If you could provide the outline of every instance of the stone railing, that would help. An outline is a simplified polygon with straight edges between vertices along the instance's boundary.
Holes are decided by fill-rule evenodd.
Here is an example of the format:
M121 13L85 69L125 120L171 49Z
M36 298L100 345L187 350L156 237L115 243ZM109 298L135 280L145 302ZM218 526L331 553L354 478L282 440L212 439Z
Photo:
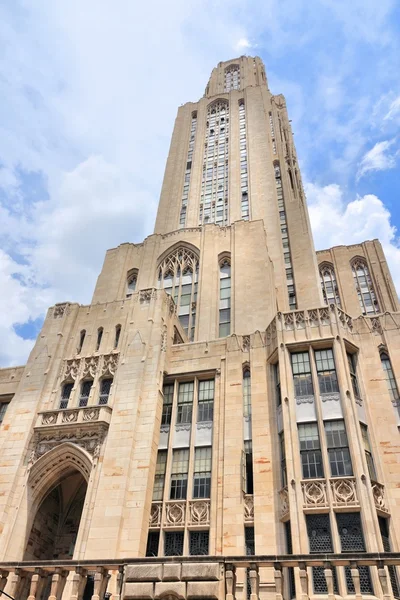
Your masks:
M155 529L160 529L161 525L165 528L181 528L187 526L210 526L210 499L196 499L194 500L174 500L166 502L153 502L151 508L149 522L149 527Z
M325 479L312 479L301 481L301 486L303 497L303 509L318 509L328 507L329 503L327 493L327 487Z
M303 507L305 511L324 508L328 508L331 505L336 508L359 507L360 503L358 497L355 477L338 477L327 480L323 479L311 479L301 481L301 486L303 497Z
M55 428L64 428L71 425L83 427L88 426L94 422L98 423L101 422L108 424L110 423L112 410L110 406L106 405L99 405L95 406L79 407L68 409L62 409L39 412L35 426L35 430L46 428L54 429Z
M332 497L332 504L336 507L342 507L359 506L359 501L357 493L356 481L354 477L342 477L338 478L332 478L329 480Z
M328 325L335 324L350 331L353 331L353 319L347 314L335 305L327 306L305 310L300 310L278 313L276 320L279 325L278 328L284 331L289 331L302 330L308 327L312 328L328 326ZM269 337L273 335L276 329L269 326L267 330Z
M84 597L94 600L138 600L171 597L187 600L202 598L218 600L234 600L242 596L244 575L248 577L250 600L258 600L264 597L267 588L277 600L286 599L290 582L295 582L296 599L307 600L313 595L312 568L319 567L326 584L325 596L330 600L335 599L335 593L343 597L348 595L347 585L351 584L353 597L359 600L372 596L362 594L361 568L370 568L374 596L388 600L394 600L393 585L397 586L396 569L400 564L400 553L357 553L335 554L328 554L265 556L209 556L146 558L100 561L91 560L0 563L0 589L14 598L27 598L31 600L78 600ZM344 576L343 568L347 569L350 580ZM337 574L339 589L335 592Z

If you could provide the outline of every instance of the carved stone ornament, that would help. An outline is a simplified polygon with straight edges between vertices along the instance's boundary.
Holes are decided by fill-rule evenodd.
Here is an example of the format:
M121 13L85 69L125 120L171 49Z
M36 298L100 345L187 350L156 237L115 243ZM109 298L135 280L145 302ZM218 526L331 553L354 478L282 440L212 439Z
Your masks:
M157 503L152 503L151 508L149 522L149 527L154 528L160 528L161 526L162 504L161 502Z
M148 303L150 302L151 298L155 296L155 290L152 288L148 288L150 289L141 290L139 294L140 303Z
M333 401L339 401L340 399L340 395L338 392L335 392L331 393L321 393L320 397L321 397L322 402Z
M186 502L172 502L166 503L165 510L165 518L164 527L170 527L183 526L185 523L185 516Z
M359 504L357 493L356 483L354 478L341 478L339 479L331 479L330 484L332 495L334 505L339 506L353 506Z
M53 310L53 318L61 318L68 315L69 311L69 304L67 303L59 303L61 304L56 304Z
M372 489L375 505L377 509L386 512L388 512L388 507L386 506L385 491L384 485L381 484L377 482L373 482L372 485Z
M310 403L311 405L314 401L314 395L304 395L306 396L302 396L296 397L296 404L300 405L301 404L305 404Z
M67 428L68 432L57 428L49 434L43 434L43 431L39 434L35 434L34 447L30 454L29 461L31 464L50 450L60 445L65 442L73 443L83 448L93 456L97 457L106 434L106 428L98 424L94 428L78 427L73 429Z
M101 376L108 374L112 376L114 376L118 367L119 355L118 353L114 353L112 354L104 355L102 363L101 374Z
M64 380L71 379L76 380L78 376L79 372L80 364L80 360L78 359L70 359L72 360L67 360L64 365L64 371L62 379Z
M160 433L165 433L163 434L169 433L170 429L170 425L168 424L162 424L160 427Z
M316 309L312 309L308 311L308 318L310 326L313 327L318 326L319 322L319 317L318 310Z
M95 407L89 407L91 408L86 408L83 413L83 420L84 422L97 421L99 417L100 411L100 409Z
M320 309L319 310L319 317L321 324L327 325L328 324L331 322L331 317L329 308L322 308Z
M57 412L49 412L51 413L46 413L42 415L42 425L51 425L56 423L57 422L58 414Z
M253 495L248 494L244 496L244 521L247 522L253 522L254 520L254 499Z
M281 489L279 493L280 501L280 510L281 518L285 517L289 512L289 499L288 490L286 486L285 488Z
M213 422L211 421L201 421L203 422L198 422L196 426L197 430L205 429L207 430L211 430L213 426Z
M309 481L303 481L301 484L303 495L304 508L323 507L328 506L328 503L326 489L326 482L322 480L311 480Z
M243 336L242 337L242 348L243 352L249 352L250 350L250 335L245 335Z
M191 424L189 423L181 423L175 425L175 431L190 431L191 429Z
M297 330L298 329L304 329L306 324L305 323L305 314L303 311L299 311L294 313L295 317L295 322Z
M166 352L167 346L167 333L166 329L162 331L161 338L161 350L162 352Z
M63 411L62 416L62 423L72 423L77 421L78 420L79 410L75 409L71 409L73 410L67 410Z
M93 378L95 378L99 365L99 357L97 356L91 356L93 357L84 358L83 360L82 377L84 378L90 376Z
M267 344L269 342L276 337L276 330L277 332L276 323L276 319L274 318L269 325L266 330L266 340Z
M372 331L377 333L382 335L383 331L379 317L375 317L371 318L371 323Z
M351 331L353 328L353 323L352 318L343 311L337 307L338 315L339 315L339 319L341 323L344 328L348 328Z
M210 500L197 500L195 501L191 501L189 506L190 516L190 525L209 525L210 521Z

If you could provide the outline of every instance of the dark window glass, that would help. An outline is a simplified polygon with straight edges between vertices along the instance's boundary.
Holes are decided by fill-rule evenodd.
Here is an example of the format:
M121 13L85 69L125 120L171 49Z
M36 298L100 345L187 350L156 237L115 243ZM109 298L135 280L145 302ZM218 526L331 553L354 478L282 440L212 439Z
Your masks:
M383 369L384 370L388 388L390 395L392 401L397 402L400 398L396 380L394 375L389 357L386 353L381 353L381 361Z
M210 447L195 448L194 474L193 487L193 498L209 498L211 489L211 479L212 457L212 448Z
M61 394L60 405L60 409L66 409L68 406L68 404L74 384L72 382L68 382L63 385Z
M171 480L170 499L186 499L187 495L188 464L189 462L189 449L184 449L182 450L173 450L173 457L171 475Z
M170 425L171 421L172 409L173 402L174 386L173 384L163 385L163 408L162 412L161 425Z
M189 555L209 555L209 531L190 531L189 536Z
M253 488L253 460L252 445L252 441L244 441L245 460L246 482L246 494L253 494L254 489Z
M205 381L200 381L198 388L198 415L197 422L212 422L213 420L214 389L214 380L209 380Z
M118 347L120 338L121 330L121 326L119 325L117 325L115 329L115 334L114 347L115 349Z
M93 380L87 380L81 383L81 390L79 402L79 407L83 407L87 406L91 389L93 384Z
M337 513L336 516L341 545L342 552L365 552L365 547L361 523L360 513ZM372 594L373 590L370 575L369 567L365 566L360 566L359 568L361 593L366 594ZM354 585L352 580L350 567L345 567L345 574L348 593L355 593Z
M354 354L347 353L347 357L348 361L349 369L352 385L354 395L356 398L360 398L360 394L357 376L356 373L356 358Z
M284 432L280 432L282 433L279 433L280 455L281 461L281 469L282 487L285 487L287 484L287 471L286 464L285 445Z
M319 435L318 431L318 427L316 423L305 423L298 426L300 450L303 474L303 479L319 478L324 476L323 469Z
M306 520L309 543L310 553L331 553L333 550L329 514L319 514L317 515L306 515ZM313 567L313 580L314 592L325 594L327 593L327 585L323 567ZM334 591L338 594L338 587L336 573L336 569L333 568Z
M104 405L108 403L109 396L113 380L112 378L105 378L107 379L102 379L100 382L100 386L99 405Z
M281 391L280 375L279 368L279 363L278 363L274 365L274 375L275 379L276 395L277 406L280 406L282 402Z
M158 552L160 533L159 531L150 531L148 534L147 546L146 551L146 557L156 557L158 556Z
M96 350L97 352L100 348L102 338L103 334L103 328L101 327L98 329L97 336Z
M179 386L178 396L177 417L177 423L192 423L193 394L194 388L194 382L188 382L186 383L180 383Z
M380 530L383 546L384 552L392 552L390 541L389 532L389 519L381 516L378 516ZM394 598L399 599L400 597L400 591L396 568L394 565L390 565L388 568Z
M345 425L343 420L325 421L325 430L332 477L345 476L350 476L353 474L351 460L349 451L348 442Z
M310 361L308 352L300 352L291 354L291 357L295 391L295 397L309 396L314 394L312 380Z
M284 524L286 544L286 550L287 554L292 554L293 552L292 540L291 529L290 521L286 521ZM294 572L294 568L289 566L288 571L288 577L289 595L289 599L296 598L296 594Z
M316 365L320 390L321 393L334 393L339 391L333 353L332 349L328 349L322 350L315 351Z
M183 554L184 532L178 531L180 532L165 532L164 537L165 535L164 544L164 556L182 556Z
M86 330L82 330L80 333L80 335L78 347L77 350L79 355L81 353L85 338L86 334Z
M165 482L165 477L167 457L167 450L158 450L154 484L153 491L153 501L162 501L163 499L164 486Z

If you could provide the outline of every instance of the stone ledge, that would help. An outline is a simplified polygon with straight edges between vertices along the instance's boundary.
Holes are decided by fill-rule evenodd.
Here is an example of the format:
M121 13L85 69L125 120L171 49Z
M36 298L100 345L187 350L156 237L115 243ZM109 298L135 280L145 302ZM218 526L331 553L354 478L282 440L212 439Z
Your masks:
M188 582L187 587L187 598L190 599L208 598L212 598L219 599L219 582L215 581L216 582L206 581L202 581L200 582Z
M162 564L141 564L137 565L126 565L126 581L161 581L162 577Z
M163 578L162 576L163 581L179 581L181 577L181 565L180 563L176 564L173 563L169 564L168 563L163 565Z
M219 580L219 563L212 563L182 563L182 580Z
M183 582L159 582L155 584L155 599L159 598L171 596L180 600L185 600L186 594L186 584Z
M153 583L149 582L146 583L128 582L125 583L124 594L123 593L124 600L132 599L135 600L153 600Z

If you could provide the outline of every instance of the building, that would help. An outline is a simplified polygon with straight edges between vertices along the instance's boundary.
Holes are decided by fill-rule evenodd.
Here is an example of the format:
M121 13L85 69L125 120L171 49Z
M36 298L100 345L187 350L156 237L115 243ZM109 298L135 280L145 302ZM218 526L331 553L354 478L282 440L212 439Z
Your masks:
M139 244L125 243L108 251L89 306L66 302L50 308L26 366L0 370L0 584L13 598L101 599L106 591L116 599L286 599L341 595L399 597L397 573L400 527L400 446L399 431L400 323L399 302L381 246L377 240L315 252L297 158L284 96L270 94L262 60L245 56L221 63L213 70L202 99L179 107L166 168L154 233Z

